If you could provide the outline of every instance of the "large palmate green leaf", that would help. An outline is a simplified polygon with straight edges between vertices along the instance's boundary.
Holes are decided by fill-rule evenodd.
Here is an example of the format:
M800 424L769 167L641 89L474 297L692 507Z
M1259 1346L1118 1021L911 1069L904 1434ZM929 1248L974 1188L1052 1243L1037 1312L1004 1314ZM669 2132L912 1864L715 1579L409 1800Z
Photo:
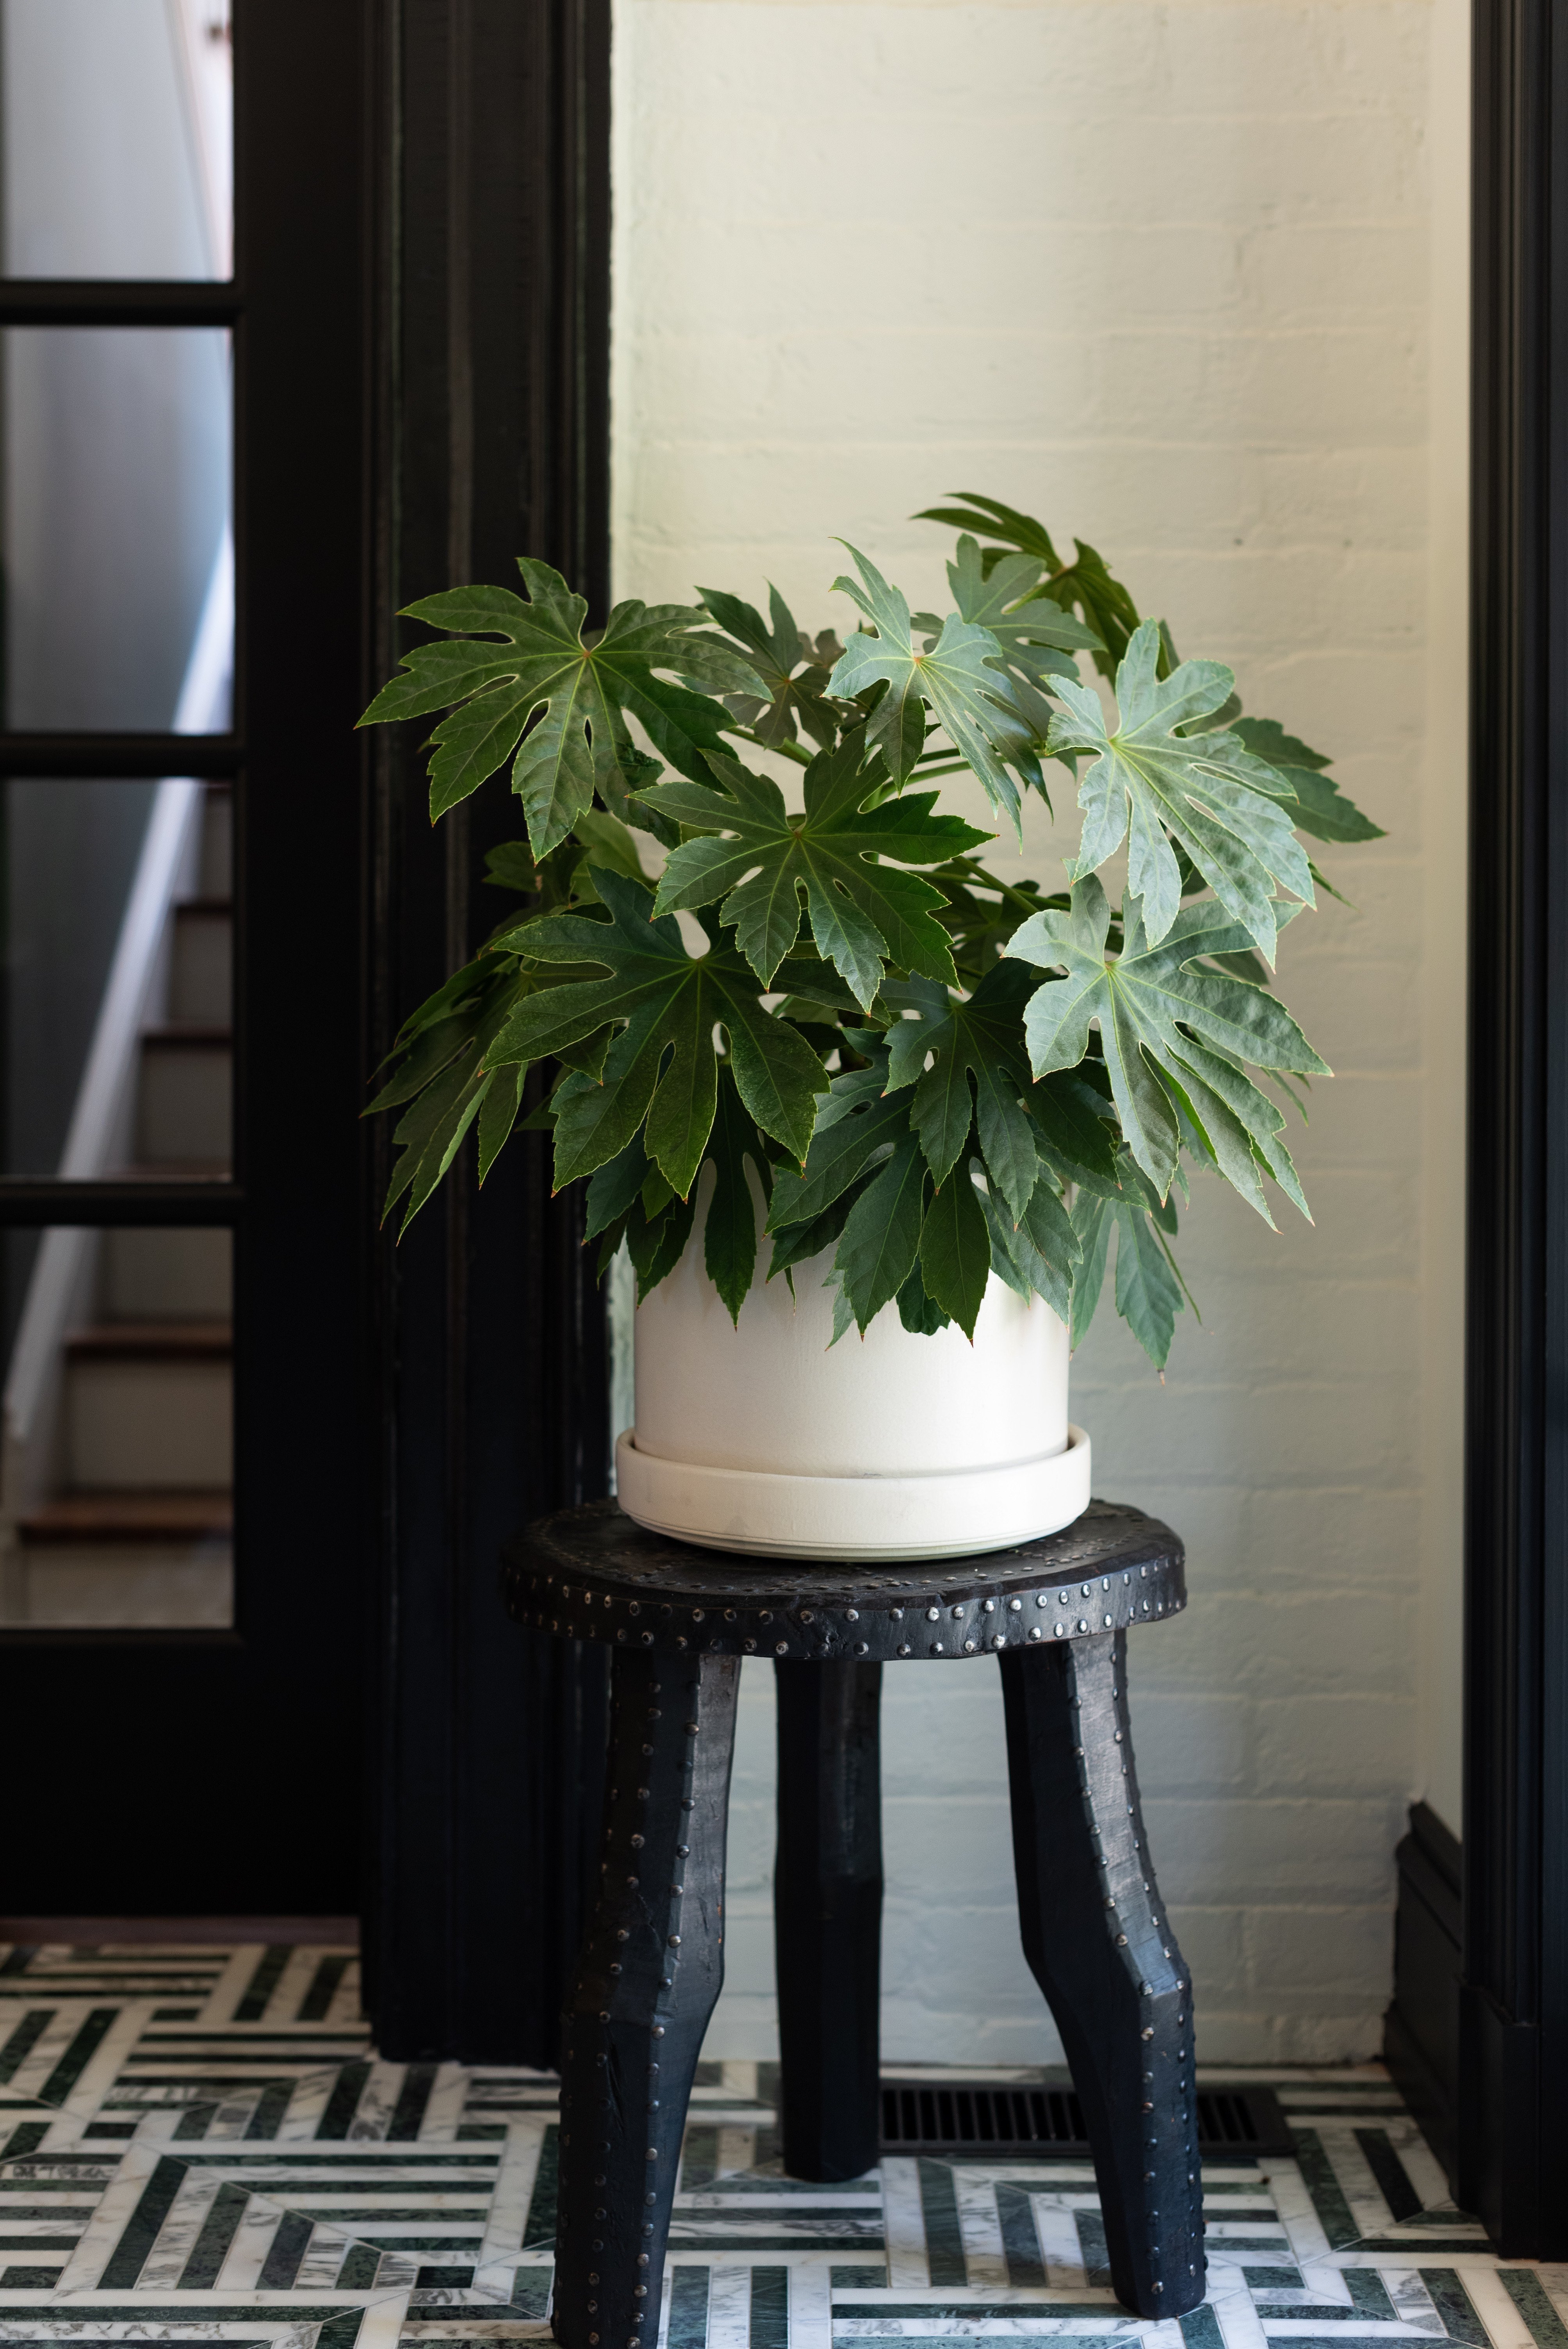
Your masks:
M767 1229L769 1234L814 1226L881 1153L884 1153L910 1131L908 1102L888 1094L886 1057L878 1052L869 1067L836 1076L829 1082L827 1099L820 1104L815 1129L800 1173L788 1167L776 1170Z
M1097 636L1052 602L1033 595L1042 573L1039 560L1027 555L1005 555L987 565L975 537L961 535L954 558L945 569L960 618L988 629L1010 663L1038 682L1055 676L1078 677L1077 667L1068 657L1074 651L1103 649Z
M770 586L769 623L752 605L733 595L712 589L698 589L702 603L754 668L768 691L764 698L735 692L725 697L731 712L769 748L797 740L797 728L822 749L833 746L840 715L825 696L830 668L843 651L831 631L820 633L814 647L799 627L778 589Z
M1292 797L1279 802L1294 826L1327 843L1353 843L1386 836L1340 790L1324 771L1331 762L1286 732L1276 720L1236 717L1230 728L1250 753L1266 762L1288 785Z
M1245 1073L1245 1065L1306 1074L1328 1072L1278 999L1222 969L1203 967L1202 957L1235 950L1246 934L1211 899L1186 907L1159 945L1149 947L1135 908L1129 908L1120 957L1106 957L1110 909L1099 879L1091 874L1075 884L1068 914L1049 910L1029 917L1008 946L1007 954L1066 974L1037 988L1024 1014L1030 1062L1037 1074L1075 1068L1085 1059L1094 1020L1123 1134L1137 1164L1163 1197L1175 1172L1181 1134L1177 1111L1185 1113L1220 1172L1272 1223L1258 1175L1267 1170L1305 1214L1305 1206L1288 1154L1277 1138L1284 1114Z
M642 795L658 812L714 835L686 841L672 853L657 888L658 915L725 899L720 914L764 987L769 985L798 936L803 895L818 951L837 968L866 1009L876 999L886 962L956 981L947 933L933 916L944 893L897 866L943 864L986 837L954 816L934 816L934 792L910 794L862 812L862 802L887 780L880 756L865 761L863 729L856 727L838 750L819 752L805 772L805 814L791 818L778 786L725 756L710 756L708 764L721 790L676 781Z
M755 1123L747 1112L728 1062L721 1065L716 1113L705 1156L715 1167L714 1187L708 1202L704 1231L705 1268L735 1322L752 1284L757 1257L757 1211L747 1169L751 1166L766 1209L774 1170Z
M1066 1206L1047 1178L1038 1181L1021 1219L1016 1225L995 1193L987 1191L982 1201L990 1232L992 1269L1026 1301L1032 1293L1041 1295L1065 1323L1070 1317L1075 1275L1083 1251Z
M929 1178L916 1138L906 1130L869 1183L859 1193L848 1214L833 1260L831 1280L838 1288L841 1309L835 1313L835 1340L852 1321L863 1332L876 1314L900 1293L915 1264L920 1250Z
M698 757L722 741L723 714L707 695L655 675L662 668L710 689L766 691L749 659L705 629L708 615L690 607L622 603L592 645L583 639L587 604L547 564L519 558L530 601L498 587L467 587L435 595L407 607L407 616L462 636L414 649L359 723L389 721L447 708L450 712L435 730L429 772L432 818L471 793L516 750L511 786L522 799L532 853L542 858L563 838L598 790L613 809L623 813L626 789L619 751L631 746L624 718L637 717L662 752L685 772L701 772Z
M877 631L853 636L829 679L830 693L848 699L885 685L871 721L871 737L882 750L894 782L903 785L924 746L925 708L929 707L958 752L980 779L994 806L1018 825L1019 791L1006 765L1025 757L1024 777L1029 781L1031 731L1018 712L1002 666L1002 648L990 631L949 614L930 652L916 649L908 602L858 550L850 545L861 574L860 582L841 575L834 587L851 595Z
M486 1050L518 1003L531 991L534 980L510 958L488 954L464 968L407 1025L399 1042L407 1047L397 1069L366 1108L366 1115L407 1102L392 1138L398 1151L383 1211L388 1215L400 1197L408 1195L399 1231L405 1230L445 1174L474 1119L480 1118L481 1180L514 1123L520 1097L513 1071L495 1072L486 1064Z
M1056 688L1068 708L1053 720L1048 740L1051 750L1088 750L1095 755L1078 787L1085 822L1072 873L1075 878L1093 872L1129 840L1128 893L1140 900L1147 936L1157 944L1172 926L1181 902L1182 879L1171 836L1272 966L1277 928L1276 884L1308 904L1315 903L1310 866L1280 802L1289 788L1230 732L1182 736L1175 730L1220 708L1232 693L1233 673L1218 662L1185 662L1165 679L1159 678L1160 633L1154 622L1138 627L1117 673L1118 727L1112 734L1096 692L1061 679Z
M1162 1372L1173 1338L1176 1314L1186 1309L1181 1284L1148 1210L1136 1202L1080 1195L1072 1209L1072 1221L1081 1245L1082 1262L1073 1288L1070 1331L1075 1349L1087 1333L1102 1289L1112 1234L1117 1244L1115 1293L1117 1309L1156 1368Z
M937 521L1016 550L1043 567L1045 577L1031 592L1037 599L1053 601L1063 612L1079 611L1096 640L1093 649L1097 667L1109 679L1139 623L1139 614L1126 588L1114 578L1096 548L1075 539L1076 561L1064 565L1046 529L1037 520L995 500L971 492L954 492L960 504L924 510L914 518ZM999 560L995 544L986 549L982 559L988 569Z
M999 962L988 971L972 995L963 1000L923 980L887 983L887 1002L905 1014L889 1030L889 1093L913 1084L911 1117L935 1181L943 1185L966 1151L972 1126L976 1129L988 1175L1006 1198L1016 1224L1023 1214L1038 1175L1034 1124L1022 1102L1035 1088L1024 1044L1023 1012L1036 980L1016 963Z
M754 1122L800 1162L810 1143L817 1095L829 1088L820 1062L797 1030L761 1009L755 973L731 950L718 947L698 958L689 956L674 919L654 920L651 892L623 875L603 868L594 876L609 921L568 913L527 922L498 941L536 962L603 965L607 977L571 981L525 998L500 1030L485 1059L489 1067L559 1056L612 1022L620 1028L603 1061L602 1078L576 1073L557 1090L556 1176L558 1185L606 1164L643 1128L646 1152L679 1196L687 1196L713 1126L717 1086L715 1028L722 1028L740 1101Z
M701 1161L715 1169L704 1224L704 1268L735 1321L754 1278L757 1252L757 1206L748 1173L748 1164L765 1206L775 1171L759 1132L743 1105L728 1061L718 1063L715 1114ZM672 1269L689 1236L698 1185L683 1203L648 1157L640 1132L611 1160L601 1165L587 1183L585 1237L608 1236L606 1259L624 1237L638 1270L640 1295L644 1295Z
M958 1323L971 1341L992 1271L992 1238L986 1217L967 1163L961 1163L936 1190L920 1229L919 1262L925 1293Z

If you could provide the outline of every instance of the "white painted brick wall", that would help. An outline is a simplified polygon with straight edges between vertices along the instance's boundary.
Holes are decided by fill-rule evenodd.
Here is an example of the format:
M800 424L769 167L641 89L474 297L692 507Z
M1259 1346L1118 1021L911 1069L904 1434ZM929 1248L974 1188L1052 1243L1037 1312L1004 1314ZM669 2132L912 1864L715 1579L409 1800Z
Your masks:
M1201 2051L1211 2059L1359 2057L1375 2048L1388 1989L1392 1849L1410 1795L1427 1786L1454 1816L1452 1585L1458 1188L1440 1171L1457 1132L1456 960L1444 931L1458 904L1462 637L1462 253L1463 50L1454 0L999 5L764 5L762 0L622 0L616 21L616 549L619 592L684 598L698 580L761 597L772 577L812 629L848 614L829 594L838 532L863 545L921 602L943 598L944 534L903 517L957 486L995 493L1098 543L1185 648L1233 661L1249 700L1322 746L1391 838L1326 861L1357 904L1302 919L1283 949L1292 1004L1335 1069L1296 1151L1318 1223L1271 1234L1233 1195L1202 1187L1181 1252L1205 1319L1182 1330L1162 1389L1108 1309L1074 1364L1074 1413L1094 1436L1097 1488L1166 1514L1189 1542L1189 1614L1132 1642L1135 1730L1153 1851L1197 1983ZM999 1691L984 1666L887 1674L885 2049L1029 2060L1058 2053L1020 1952L1014 1917ZM771 2044L771 1683L748 1664L733 1818L730 1974L709 2052L759 2053ZM1027 869L1053 878L1065 843L1032 818Z

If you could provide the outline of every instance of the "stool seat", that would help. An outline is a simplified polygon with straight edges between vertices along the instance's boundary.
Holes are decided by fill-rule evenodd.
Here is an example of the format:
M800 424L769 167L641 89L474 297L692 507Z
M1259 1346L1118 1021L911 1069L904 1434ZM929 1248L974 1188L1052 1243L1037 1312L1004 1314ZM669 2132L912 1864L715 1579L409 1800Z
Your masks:
M879 2158L878 2013L882 1892L878 1716L882 1663L997 1659L1004 1695L1015 1861L1024 1951L1055 2016L1088 2127L1117 2296L1141 2317L1179 2317L1205 2296L1189 1978L1158 1893L1140 1809L1126 1693L1126 1634L1184 1607L1183 1547L1171 1530L1134 1508L1099 1501L1061 1532L1008 1549L923 1563L837 1565L730 1555L644 1531L608 1500L552 1516L508 1545L502 1583L515 1619L558 1637L602 1640L612 1649L611 1730L600 1885L563 2016L554 2336L570 2349L655 2349L667 2238L692 2077L722 1979L725 1841L739 1664L748 1653L774 1661L779 1699L779 1859L775 1883L783 2166L795 2178L840 2181L864 2174Z

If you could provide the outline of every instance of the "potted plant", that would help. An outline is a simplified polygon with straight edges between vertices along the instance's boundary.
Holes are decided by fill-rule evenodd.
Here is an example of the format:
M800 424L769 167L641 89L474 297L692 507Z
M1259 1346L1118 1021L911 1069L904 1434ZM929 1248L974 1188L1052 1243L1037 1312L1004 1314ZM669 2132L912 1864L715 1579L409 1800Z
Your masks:
M759 1552L867 1557L956 1555L1056 1530L1088 1503L1089 1444L1068 1419L1068 1357L1092 1320L1114 1255L1115 1306L1159 1370L1187 1297L1171 1247L1190 1167L1228 1182L1272 1225L1267 1183L1308 1212L1282 1133L1294 1088L1328 1071L1273 988L1277 934L1326 886L1301 838L1338 844L1378 836L1308 749L1274 721L1243 715L1229 667L1185 660L1085 543L1067 564L1037 521L966 492L923 518L958 526L947 615L917 614L862 554L836 585L861 614L846 642L804 636L776 590L768 613L713 589L690 606L624 603L585 636L586 605L547 564L520 559L525 592L462 587L407 607L442 636L410 652L362 723L445 712L428 746L433 821L510 763L528 836L490 854L490 879L524 901L404 1027L373 1110L401 1109L390 1197L407 1226L476 1128L480 1181L517 1123L552 1128L556 1187L581 1181L602 1271L624 1244L636 1270L635 1424L618 1443L619 1496L633 1517L689 1539ZM1073 778L1082 822L1065 894L991 869L985 833L937 804L943 778L975 775L1005 834L1055 761ZM1126 883L1115 905L1100 875L1126 850ZM766 767L800 769L795 809Z

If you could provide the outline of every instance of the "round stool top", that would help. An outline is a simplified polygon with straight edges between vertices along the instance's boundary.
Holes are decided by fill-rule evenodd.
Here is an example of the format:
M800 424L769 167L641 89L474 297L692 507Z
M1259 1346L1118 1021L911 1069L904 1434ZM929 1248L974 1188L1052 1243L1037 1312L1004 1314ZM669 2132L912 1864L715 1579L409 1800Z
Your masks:
M662 1651L752 1653L798 1661L948 1661L1064 1639L1100 1635L1167 1617L1185 1607L1182 1545L1168 1526L1134 1508L1099 1501L1062 1531L1010 1548L926 1562L788 1562L698 1547L646 1531L625 1516L613 1499L556 1513L515 1537L504 1552L503 1588L510 1614L523 1624L562 1636Z

